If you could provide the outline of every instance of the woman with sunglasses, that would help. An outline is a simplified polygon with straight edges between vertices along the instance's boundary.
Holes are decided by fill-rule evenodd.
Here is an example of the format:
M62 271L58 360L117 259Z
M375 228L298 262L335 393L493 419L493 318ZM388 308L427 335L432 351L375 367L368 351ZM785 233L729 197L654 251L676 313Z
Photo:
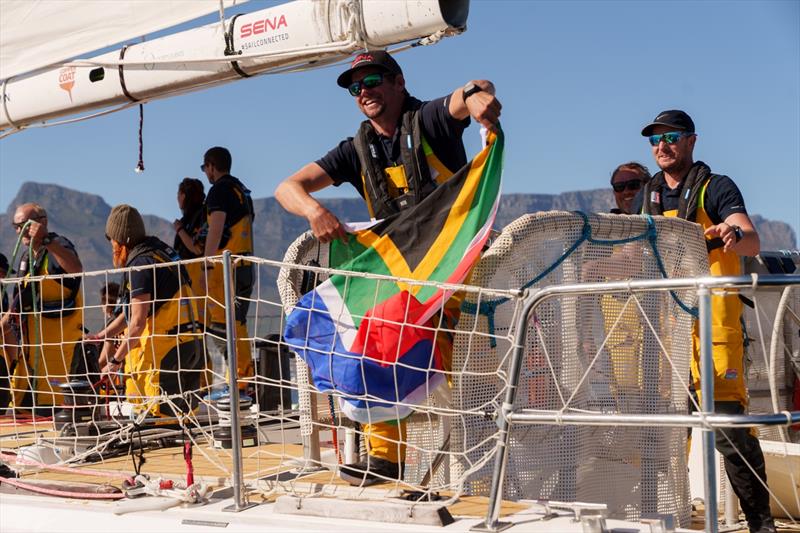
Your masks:
M620 165L611 173L611 183L617 207L612 209L610 213L617 214L633 214L632 207L633 202L639 191L643 186L651 177L649 170L643 165L635 161L631 161Z

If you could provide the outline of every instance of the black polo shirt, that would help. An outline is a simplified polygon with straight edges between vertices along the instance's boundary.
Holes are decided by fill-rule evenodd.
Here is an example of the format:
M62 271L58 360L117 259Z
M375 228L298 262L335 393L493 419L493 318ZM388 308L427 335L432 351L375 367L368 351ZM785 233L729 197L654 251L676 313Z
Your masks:
M456 172L468 162L462 140L463 131L470 123L469 117L459 120L452 117L449 111L450 95L424 102L419 110L424 137L438 158L452 172ZM344 183L351 183L363 198L364 196L360 162L353 143L353 137L348 137L316 162L332 179L336 187ZM388 160L396 162L400 159L400 128L399 123L393 138L380 136Z
M247 190L240 180L230 175L226 175L221 177L213 184L208 192L206 199L206 210L208 214L215 212L222 211L226 213L225 225L229 227L236 223L244 217L251 214L247 199L244 195Z
M719 224L732 214L739 213L747 214L744 199L736 184L727 176L715 175L708 183L704 199L704 208L709 217L714 224ZM666 187L661 192L661 199L663 211L678 210L681 186L673 189ZM641 213L643 202L643 188L632 202L632 213Z

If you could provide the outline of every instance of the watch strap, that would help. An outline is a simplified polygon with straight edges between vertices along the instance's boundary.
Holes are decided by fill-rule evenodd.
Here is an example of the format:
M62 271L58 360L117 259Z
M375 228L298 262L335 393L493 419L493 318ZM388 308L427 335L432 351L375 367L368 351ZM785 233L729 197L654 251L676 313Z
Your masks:
M463 99L466 103L466 99L474 94L483 90L480 86L472 82L468 82L462 89L463 95Z
M736 243L740 242L744 236L744 233L740 226L736 225L733 225L732 228L734 232Z

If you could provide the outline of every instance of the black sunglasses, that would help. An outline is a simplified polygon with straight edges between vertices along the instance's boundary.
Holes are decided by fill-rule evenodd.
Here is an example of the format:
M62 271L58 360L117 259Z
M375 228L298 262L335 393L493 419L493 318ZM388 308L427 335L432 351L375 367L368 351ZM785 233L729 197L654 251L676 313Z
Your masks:
M626 190L635 191L639 190L642 187L643 183L641 180L635 179L622 182L612 184L613 190L618 193L622 192Z
M29 218L29 219L19 223L12 223L13 227L17 230L21 230L28 222L32 220L34 221L38 221L42 220L46 218L45 216L37 216Z

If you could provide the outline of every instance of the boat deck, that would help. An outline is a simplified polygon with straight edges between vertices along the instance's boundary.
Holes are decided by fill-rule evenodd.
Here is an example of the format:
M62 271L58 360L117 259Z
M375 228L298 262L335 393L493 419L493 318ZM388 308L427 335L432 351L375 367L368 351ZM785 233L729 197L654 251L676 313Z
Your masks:
M233 503L230 484L231 452L208 445L194 446L192 462L195 480L205 481L213 489L206 505L176 505L175 500L161 497L101 501L41 495L0 483L0 531L6 533L20 530L99 531L187 531L263 531L265 527L282 531L415 531L466 531L482 522L488 507L488 498L476 496L462 496L439 503L429 502L413 505L399 498L404 487L398 483L383 483L364 488L352 487L338 478L336 471L326 469L304 474L297 467L302 464L303 450L299 443L267 443L242 450L244 473L249 485L257 487L247 495L254 507L235 513L226 511ZM134 474L134 459L129 454L106 458L97 463L70 465L69 471L33 468L22 471L19 480L44 487L86 491L109 485L119 488L124 479ZM501 520L516 523L511 531L526 532L549 531L582 531L570 510L553 510L549 516L543 507L532 502L504 501L501 507ZM185 481L186 466L181 445L146 450L141 473L178 481ZM58 436L50 421L0 426L0 448L7 453ZM386 520L399 510L405 514L439 508L443 503L454 522L446 526ZM626 531L650 531L649 525L608 519L608 527L624 527ZM46 509L47 513L32 513L31 509ZM103 472L106 478L92 473ZM358 520L341 516L358 516Z

